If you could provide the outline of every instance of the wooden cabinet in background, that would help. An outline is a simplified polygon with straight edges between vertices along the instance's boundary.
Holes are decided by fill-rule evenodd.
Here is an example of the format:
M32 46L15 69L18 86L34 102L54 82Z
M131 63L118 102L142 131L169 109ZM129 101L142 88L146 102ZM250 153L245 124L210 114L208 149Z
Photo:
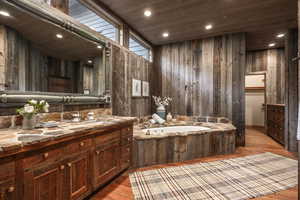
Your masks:
M0 184L0 200L17 200L16 197L16 191L15 180L13 179L9 179L11 180L7 180L1 183Z
M280 144L284 145L285 140L284 133L284 125L285 117L284 119L285 111L285 106L281 104L267 104L267 123L266 121L267 127L267 134Z

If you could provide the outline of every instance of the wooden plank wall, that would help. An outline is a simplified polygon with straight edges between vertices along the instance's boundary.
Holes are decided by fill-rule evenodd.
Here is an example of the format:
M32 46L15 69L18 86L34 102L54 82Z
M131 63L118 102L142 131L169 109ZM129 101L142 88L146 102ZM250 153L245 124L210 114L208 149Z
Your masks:
M285 53L284 49L269 49L271 50L251 51L247 52L246 59L246 70L247 74L254 72L266 72L266 95L267 97L266 102L269 104L284 104L285 100L285 76L283 75L285 72Z
M239 34L232 34L200 40L188 41L161 46L155 49L154 59L155 61L152 73L152 86L154 90L152 94L166 96L173 98L171 105L168 109L172 114L187 115L216 116L221 116L230 118L238 129L237 145L245 145L244 131L245 125L245 116L244 112L245 106L244 84L245 74L245 56L246 52L245 43L245 34L241 33Z
M151 97L132 97L132 79L136 79L150 82L150 71L152 67L151 63L142 57L135 54L122 47L116 45L112 45L112 50L111 54L112 58L112 109L114 115L127 116L134 116L139 117L146 116L151 114Z
M299 81L298 62L293 61L294 58L297 57L298 51L298 29L293 29L288 31L286 35L286 49L285 54L286 52L286 67L285 76L286 80L285 103L285 145L288 150L294 152L298 152L297 139L298 118L299 100Z

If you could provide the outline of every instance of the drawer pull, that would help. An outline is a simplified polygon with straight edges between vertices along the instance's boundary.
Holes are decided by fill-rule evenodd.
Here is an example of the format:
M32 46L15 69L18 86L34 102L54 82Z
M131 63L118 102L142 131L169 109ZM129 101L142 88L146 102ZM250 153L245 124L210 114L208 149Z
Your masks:
M131 138L128 138L128 141L131 141Z
M15 187L12 186L8 188L8 192L11 193L15 191Z
M43 157L46 159L50 156L49 155L48 153L44 153Z
M62 170L64 170L65 166L63 165L61 165L60 168Z
M127 131L130 131L130 128L127 128Z
M84 146L84 142L81 142L80 145L82 148Z
M96 154L99 155L100 153L100 151L96 151Z
M125 161L128 163L131 161L129 160Z
M127 152L130 152L130 148L127 148Z
M71 167L73 165L70 163L68 163L68 167Z

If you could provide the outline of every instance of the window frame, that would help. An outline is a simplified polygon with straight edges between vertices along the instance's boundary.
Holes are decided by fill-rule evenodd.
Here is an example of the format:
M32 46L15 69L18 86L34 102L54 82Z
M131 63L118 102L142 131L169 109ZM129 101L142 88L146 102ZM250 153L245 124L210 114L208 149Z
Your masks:
M148 50L148 54L147 58L146 58L142 56L142 57L151 62L152 62L152 49L151 45L150 45L145 41L142 39L137 35L131 31L129 31L129 46L128 48L129 50L137 55L139 54L134 53L136 52L130 50L130 39L132 39L136 42L138 43L143 47Z

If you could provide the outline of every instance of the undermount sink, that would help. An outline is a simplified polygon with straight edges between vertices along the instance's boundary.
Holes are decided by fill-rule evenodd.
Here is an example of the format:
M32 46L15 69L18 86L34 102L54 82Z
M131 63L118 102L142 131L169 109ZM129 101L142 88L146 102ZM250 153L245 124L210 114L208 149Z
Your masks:
M32 135L22 135L18 137L18 141L20 141L24 143L29 143L37 141L42 141L49 138L48 136L39 135L35 135L31 134Z

